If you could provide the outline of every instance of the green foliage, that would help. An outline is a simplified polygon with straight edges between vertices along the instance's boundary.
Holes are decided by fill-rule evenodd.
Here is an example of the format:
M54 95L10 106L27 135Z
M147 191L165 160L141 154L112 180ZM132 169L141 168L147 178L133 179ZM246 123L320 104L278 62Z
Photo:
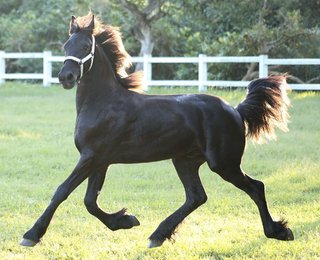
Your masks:
M70 1L55 0L41 1L32 1L23 1L9 12L9 14L1 13L1 28L2 33L1 40L1 49L5 49L6 51L35 52L43 51L44 49L48 49L59 52L61 55L61 49L63 42L68 38L68 24L71 14L79 11L80 3L85 3L85 1L78 1L74 0Z
M318 147L320 122L318 118L320 111L320 94L313 92L291 93L292 100L290 133L278 133L278 140L264 145L254 145L249 141L244 156L242 166L245 171L253 177L264 181L267 187L267 197L271 213L275 218L284 217L288 219L297 240L290 242L282 242L264 237L261 223L256 206L249 197L210 171L205 164L200 170L202 181L208 195L208 201L188 217L181 226L173 244L166 242L161 248L146 250L147 239L161 221L184 202L184 190L170 161L165 161L146 164L112 165L99 199L100 205L110 213L125 207L140 220L141 226L128 230L111 231L85 210L83 199L87 183L82 184L58 209L42 242L33 248L25 248L18 245L23 234L34 222L48 204L53 193L57 187L71 172L78 159L78 153L73 143L73 132L75 116L74 100L75 90L66 91L57 86L46 88L35 85L8 83L0 87L0 195L0 259L193 259L318 259L320 250L320 180L319 176L320 160L320 151ZM208 93L219 95L235 106L245 95L245 90L227 91L213 89ZM197 93L197 88L152 88L150 93L172 94L179 93Z
M68 37L69 22L71 14L78 13L80 9L87 8L89 1L83 0L72 0L68 1L58 0L38 1L28 0L26 1L19 1L11 2L11 5L7 4L6 11L0 12L0 29L1 33L0 40L0 48L8 52L41 52L46 49L52 51L57 55L63 55L62 47L64 42ZM28 59L14 60L11 59L6 62L6 71L10 73L19 72L37 72L42 71L42 62L33 59L29 60Z
M266 53L271 57L320 57L319 43L320 39L318 17L320 6L319 0L268 0L264 9L262 0L244 0L239 2L215 0L167 0L161 9L166 15L152 23L152 32L154 37L155 45L153 52L153 56L197 56L200 52L209 56L256 55ZM46 1L34 0L21 1L17 0L11 1L0 0L0 48L8 51L33 52L48 49L57 54L63 54L61 46L68 37L68 24L71 15L85 15L90 9L97 14L107 23L120 27L127 50L132 56L139 55L140 43L134 36L135 17L122 8L117 0L99 0L95 1L83 0L50 0ZM241 79L247 72L248 64L212 66L209 71L209 79ZM175 69L169 66L157 66L152 73L158 78L168 78L187 79L192 75L196 74L196 70L183 65ZM291 66L271 68L280 72L288 72L304 81L319 77L319 66L297 67ZM22 72L33 69L38 70L39 66L30 62L26 62L10 60L8 72L18 71ZM147 1L137 0L131 0L141 8L146 7Z

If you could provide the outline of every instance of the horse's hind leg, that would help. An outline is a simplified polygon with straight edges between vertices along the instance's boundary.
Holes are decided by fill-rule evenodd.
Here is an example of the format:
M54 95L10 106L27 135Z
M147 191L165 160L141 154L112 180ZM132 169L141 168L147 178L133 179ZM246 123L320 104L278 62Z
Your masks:
M149 248L154 247L161 246L165 239L170 239L176 228L184 219L188 215L198 207L206 202L207 198L206 194L204 190L199 177L198 170L203 161L193 161L190 159L180 158L173 160L174 165L178 173L180 179L183 184L185 190L186 196L186 200L184 204L177 210L163 221L149 238L150 241Z
M114 231L118 229L127 229L140 225L139 221L137 220L135 216L127 215L125 208L116 213L110 214L106 213L98 206L97 201L98 196L103 186L106 174L106 169L101 169L89 176L87 189L84 202L86 207L89 212L96 217L110 229Z
M241 171L240 167L235 168L228 168L227 170L219 171L218 173L222 178L231 183L240 189L246 192L252 199L258 207L264 230L265 235L269 238L274 238L280 240L295 240L292 232L287 226L285 221L273 221L273 220L269 212L265 196L265 190L263 182L253 179L246 175Z

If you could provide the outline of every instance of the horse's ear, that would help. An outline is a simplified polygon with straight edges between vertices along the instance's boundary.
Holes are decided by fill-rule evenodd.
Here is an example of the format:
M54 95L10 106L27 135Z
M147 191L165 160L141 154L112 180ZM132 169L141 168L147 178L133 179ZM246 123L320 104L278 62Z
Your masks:
M94 25L95 27L94 20L94 16L95 15L91 14L91 20L87 28L87 29L92 30L94 30Z
M69 36L70 35L79 31L80 29L78 23L76 21L76 17L74 16L71 17L69 32Z

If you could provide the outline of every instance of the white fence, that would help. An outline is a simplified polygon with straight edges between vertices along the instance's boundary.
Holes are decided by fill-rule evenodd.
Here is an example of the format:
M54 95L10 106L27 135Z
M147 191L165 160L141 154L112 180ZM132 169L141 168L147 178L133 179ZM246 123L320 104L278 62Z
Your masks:
M320 65L320 59L302 59L298 58L294 59L278 59L270 58L266 55L241 57L237 56L233 57L209 57L201 54L197 57L153 57L147 55L143 57L133 57L132 60L135 63L143 63L143 67L145 80L145 86L146 90L150 86L198 86L199 91L206 91L207 86L232 87L246 87L249 82L247 81L234 81L212 80L207 80L207 63L258 63L259 67L259 77L264 77L268 75L268 65ZM0 84L5 82L6 79L38 79L42 80L44 86L48 86L52 83L58 83L58 79L52 76L52 62L63 62L64 57L60 56L52 56L51 51L45 51L42 53L7 53L3 51L0 51ZM152 64L154 63L182 64L189 63L198 64L198 78L193 80L152 80ZM6 59L43 59L43 73L6 73ZM290 88L297 90L320 90L320 84L290 84Z

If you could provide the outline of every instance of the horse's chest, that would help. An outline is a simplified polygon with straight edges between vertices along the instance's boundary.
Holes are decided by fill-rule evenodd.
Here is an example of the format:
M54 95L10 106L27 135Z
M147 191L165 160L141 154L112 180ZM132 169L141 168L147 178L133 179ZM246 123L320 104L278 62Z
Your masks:
M83 113L78 115L76 122L75 131L75 141L78 148L90 146L94 146L97 150L101 145L105 145L107 143L110 145L116 140L120 138L125 138L127 134L130 124L130 120L128 120L126 116L121 114L121 112L115 113L109 110L103 110L94 113L90 112Z

